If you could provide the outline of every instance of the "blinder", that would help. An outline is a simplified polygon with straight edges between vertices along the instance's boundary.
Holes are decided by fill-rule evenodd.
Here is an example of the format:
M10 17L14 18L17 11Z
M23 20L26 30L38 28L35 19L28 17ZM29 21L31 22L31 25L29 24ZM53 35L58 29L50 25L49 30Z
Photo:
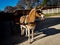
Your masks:
M42 11L43 10L39 9L35 12L40 13L42 13Z

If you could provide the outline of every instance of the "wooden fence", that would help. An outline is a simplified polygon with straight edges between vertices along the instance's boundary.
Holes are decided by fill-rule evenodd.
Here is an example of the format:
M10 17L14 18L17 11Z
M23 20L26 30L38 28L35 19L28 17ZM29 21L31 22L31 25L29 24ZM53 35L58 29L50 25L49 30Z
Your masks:
M60 12L60 8L51 8L53 9L49 9L43 10L43 11L44 14L49 13L47 14L52 13L59 13Z

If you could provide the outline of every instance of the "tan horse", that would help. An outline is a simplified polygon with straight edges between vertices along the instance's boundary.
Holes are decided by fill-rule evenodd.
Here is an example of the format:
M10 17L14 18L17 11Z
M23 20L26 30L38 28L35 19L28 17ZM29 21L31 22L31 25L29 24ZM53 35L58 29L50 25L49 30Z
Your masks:
M37 16L38 17L41 18L43 21L43 15L42 17L40 13L39 15L36 11L37 11L36 8L34 8L30 11L29 15L25 16L22 16L20 19L20 23L21 33L22 35L24 31L23 28L27 29L26 30L26 35L28 35L28 41L31 42L33 41L34 34L34 30L36 25L35 21ZM30 29L32 32L32 34L30 35ZM32 37L32 41L30 37L30 36Z

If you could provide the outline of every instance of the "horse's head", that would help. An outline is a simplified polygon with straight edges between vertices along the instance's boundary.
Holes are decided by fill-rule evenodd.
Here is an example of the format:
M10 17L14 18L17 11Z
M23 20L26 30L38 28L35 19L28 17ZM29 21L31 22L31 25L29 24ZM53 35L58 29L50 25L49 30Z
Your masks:
M44 13L43 15L42 10L36 10L36 16L40 18L42 20L44 20Z

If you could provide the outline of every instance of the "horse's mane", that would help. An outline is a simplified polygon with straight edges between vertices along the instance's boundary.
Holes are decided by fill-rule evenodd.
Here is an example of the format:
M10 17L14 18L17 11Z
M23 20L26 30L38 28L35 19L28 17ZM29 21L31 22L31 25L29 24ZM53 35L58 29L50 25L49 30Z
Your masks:
M33 15L31 14L37 9L34 8L30 11L29 15Z

